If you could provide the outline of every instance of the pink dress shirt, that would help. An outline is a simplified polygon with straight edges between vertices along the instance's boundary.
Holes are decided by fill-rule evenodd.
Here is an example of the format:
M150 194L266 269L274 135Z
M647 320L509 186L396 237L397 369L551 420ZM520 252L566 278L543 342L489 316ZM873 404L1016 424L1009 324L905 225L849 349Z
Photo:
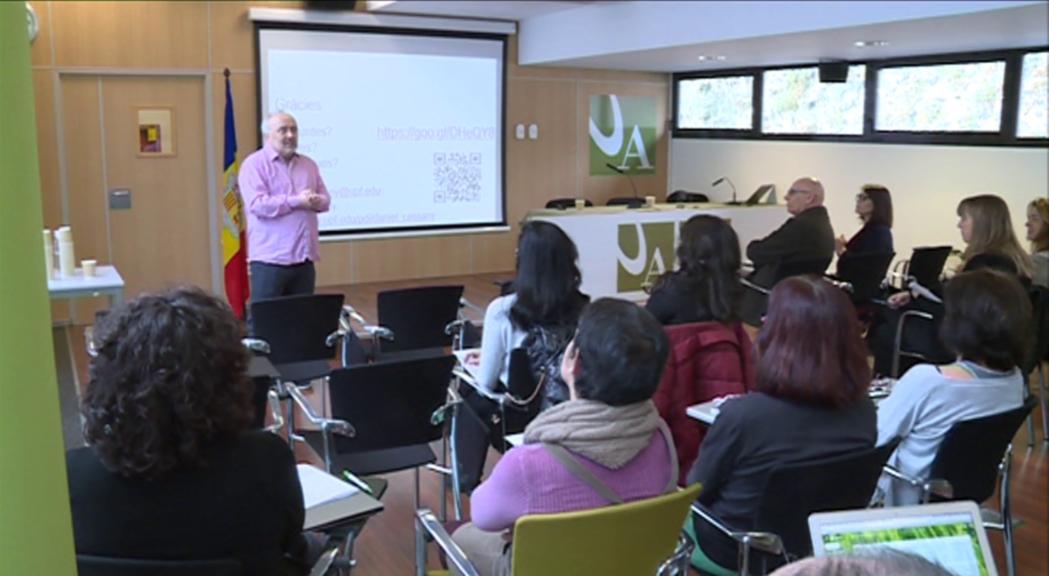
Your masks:
M290 265L319 260L318 212L326 212L330 206L330 197L316 164L312 159L298 153L287 162L268 144L245 158L240 168L238 181L247 214L248 261L271 264ZM296 195L308 187L321 196L322 200L319 210L315 211L299 201Z

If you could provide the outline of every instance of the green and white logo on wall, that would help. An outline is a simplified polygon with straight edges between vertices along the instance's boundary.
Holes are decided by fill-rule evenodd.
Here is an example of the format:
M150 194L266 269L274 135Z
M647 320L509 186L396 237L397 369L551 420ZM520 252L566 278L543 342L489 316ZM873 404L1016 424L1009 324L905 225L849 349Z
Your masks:
M680 223L676 222L622 223L618 227L617 292L634 292L652 287L661 275L671 270L674 266L676 239Z
M631 97L612 95L597 95L590 98L589 129L590 175L609 175L617 173L605 165L610 163L622 170L634 174L655 174L655 166L657 115L657 99L653 97Z

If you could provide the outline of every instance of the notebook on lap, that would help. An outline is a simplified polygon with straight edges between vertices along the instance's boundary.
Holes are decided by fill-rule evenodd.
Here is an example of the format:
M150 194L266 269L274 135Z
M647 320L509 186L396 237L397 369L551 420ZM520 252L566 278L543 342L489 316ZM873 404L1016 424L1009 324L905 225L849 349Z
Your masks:
M978 507L974 502L962 501L915 506L820 513L812 514L808 519L814 555L818 557L844 554L876 552L880 548L889 548L918 555L937 563L958 576L998 576Z

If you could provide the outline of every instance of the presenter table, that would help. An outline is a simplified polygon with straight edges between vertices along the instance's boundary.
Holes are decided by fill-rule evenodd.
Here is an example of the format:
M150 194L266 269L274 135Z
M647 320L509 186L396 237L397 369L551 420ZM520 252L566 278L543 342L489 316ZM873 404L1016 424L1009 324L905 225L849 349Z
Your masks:
M51 299L73 299L91 297L108 296L111 308L123 303L124 281L114 266L98 266L94 276L85 277L80 268L76 269L73 277L61 277L48 280L48 288Z
M750 241L764 237L777 228L790 216L783 205L740 206L717 204L657 204L651 207L628 209L621 207L595 207L579 209L530 211L526 219L548 221L560 227L575 243L579 252L579 265L582 276L581 290L593 298L612 296L637 301L647 299L646 287L650 287L662 273L675 268L675 252L681 224L696 214L709 214L729 220L738 236L743 250Z

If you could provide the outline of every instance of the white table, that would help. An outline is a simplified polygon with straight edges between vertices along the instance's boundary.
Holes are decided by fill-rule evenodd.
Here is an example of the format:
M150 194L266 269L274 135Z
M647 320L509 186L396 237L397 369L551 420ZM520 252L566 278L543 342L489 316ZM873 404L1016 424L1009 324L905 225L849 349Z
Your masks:
M105 296L109 298L111 308L123 303L124 281L114 266L97 266L95 276L84 277L81 269L77 268L73 277L64 277L58 276L48 280L48 289L51 299L72 299Z
M582 276L581 290L593 298L612 296L637 301L648 299L642 287L653 282L663 273L675 268L675 253L681 224L696 214L709 214L730 220L743 248L752 240L765 237L788 219L789 215L783 205L740 206L719 204L657 204L652 207L629 209L622 207L596 207L577 209L531 211L525 219L548 221L558 226L574 241L579 253L579 265Z
M724 401L724 397L720 397L709 401L687 407L686 413L689 417L699 421L709 426L713 424L719 413L719 406ZM891 386L875 385L869 388L868 393L869 397L875 405L877 407L880 402L889 395Z

